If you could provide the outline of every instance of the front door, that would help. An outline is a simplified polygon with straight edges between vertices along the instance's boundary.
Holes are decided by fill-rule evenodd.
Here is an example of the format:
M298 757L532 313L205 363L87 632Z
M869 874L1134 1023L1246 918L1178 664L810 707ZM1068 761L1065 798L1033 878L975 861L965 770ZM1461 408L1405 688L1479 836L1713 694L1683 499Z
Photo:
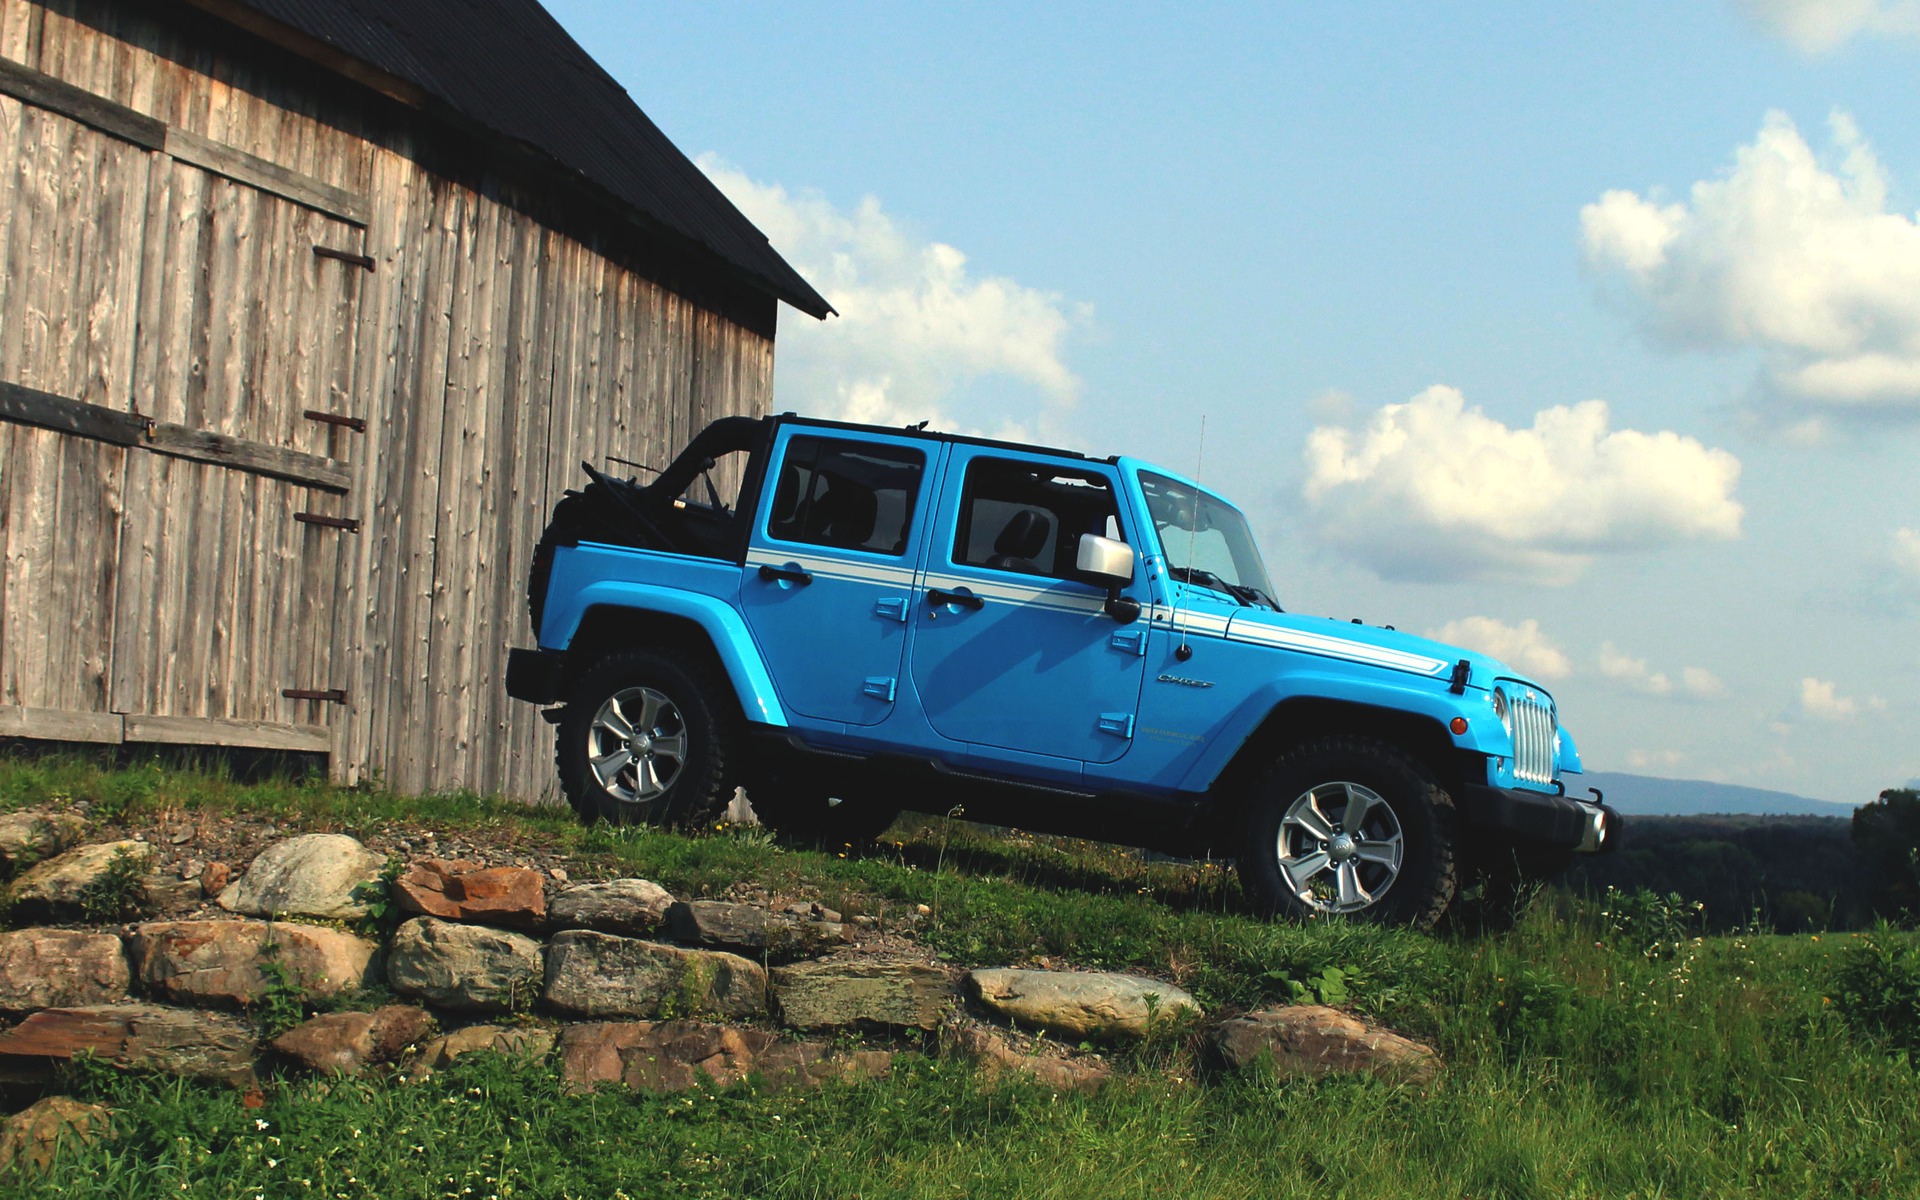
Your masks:
M989 759L995 749L1091 762L1113 762L1130 747L1144 673L1146 623L1121 624L1104 612L1105 590L1074 577L1079 536L1092 533L1142 545L1137 532L1126 528L1116 502L1118 477L1107 464L1012 458L996 448L955 446L943 481L939 523L912 614L916 626L910 671L928 720L939 736L980 747Z
M916 563L920 552L938 443L909 438L838 438L828 432L790 426L782 429L775 445L745 564L740 593L742 607L786 708L803 717L863 726L877 724L891 712L899 687Z

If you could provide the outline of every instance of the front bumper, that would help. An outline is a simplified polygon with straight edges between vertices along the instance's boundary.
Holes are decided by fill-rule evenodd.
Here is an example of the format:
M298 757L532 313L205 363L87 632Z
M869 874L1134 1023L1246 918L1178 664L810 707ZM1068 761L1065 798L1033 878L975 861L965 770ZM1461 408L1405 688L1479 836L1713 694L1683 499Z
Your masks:
M1475 827L1499 829L1527 840L1586 853L1610 852L1617 845L1621 822L1618 812L1600 802L1578 800L1565 796L1469 784L1462 799L1463 816Z

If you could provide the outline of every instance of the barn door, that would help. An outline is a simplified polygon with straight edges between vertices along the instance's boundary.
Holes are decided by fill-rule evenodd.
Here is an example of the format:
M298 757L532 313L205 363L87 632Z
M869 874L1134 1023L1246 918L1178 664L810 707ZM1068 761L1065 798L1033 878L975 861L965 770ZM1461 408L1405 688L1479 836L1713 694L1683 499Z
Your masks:
M129 461L112 659L111 708L126 715L126 740L204 741L209 731L235 743L325 750L330 718L344 701L345 656L336 654L334 595L355 568L358 532L343 470L302 473L299 462L356 461L364 434L350 397L356 298L366 269L364 228L182 161L161 160L149 188L131 405L145 418L246 447L294 452L277 460L222 463L148 453Z

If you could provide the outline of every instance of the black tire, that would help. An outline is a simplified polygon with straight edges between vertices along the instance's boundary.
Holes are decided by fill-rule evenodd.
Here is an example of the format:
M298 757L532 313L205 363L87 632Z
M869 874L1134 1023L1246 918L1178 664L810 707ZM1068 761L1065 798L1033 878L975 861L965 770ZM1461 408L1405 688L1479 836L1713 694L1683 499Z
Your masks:
M584 673L573 688L557 730L556 760L563 791L582 820L692 827L715 821L733 795L729 764L740 726L724 681L700 661L665 650L635 649L609 654ZM607 761L622 749L628 755L624 761ZM632 736L623 742L617 728L624 725Z
M1339 913L1351 919L1428 929L1438 922L1457 890L1454 802L1425 765L1388 743L1364 737L1334 736L1303 743L1280 756L1256 782L1242 814L1237 865L1243 888L1263 912L1304 919ZM1345 828L1356 804L1359 830Z
M872 844L899 816L900 807L879 801L868 794L804 778L790 780L783 778L769 779L748 791L748 800L762 824L788 841L830 849L863 848Z

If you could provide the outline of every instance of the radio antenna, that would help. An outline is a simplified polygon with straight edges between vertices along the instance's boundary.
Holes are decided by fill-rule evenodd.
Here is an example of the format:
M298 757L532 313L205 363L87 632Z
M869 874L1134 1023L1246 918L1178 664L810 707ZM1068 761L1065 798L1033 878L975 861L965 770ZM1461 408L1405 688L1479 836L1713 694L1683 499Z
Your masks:
M1187 630L1190 607L1183 613L1182 604L1190 587L1200 513L1201 496L1198 489L1202 475L1206 421L1206 415L1202 413L1194 476L1195 487L1189 523L1189 545L1185 568L1189 578L1178 581L1182 589L1176 594L1174 619L1180 641L1174 652L1177 661L1186 662L1192 657L1193 651L1188 641ZM1169 563L1169 578L1172 569Z

